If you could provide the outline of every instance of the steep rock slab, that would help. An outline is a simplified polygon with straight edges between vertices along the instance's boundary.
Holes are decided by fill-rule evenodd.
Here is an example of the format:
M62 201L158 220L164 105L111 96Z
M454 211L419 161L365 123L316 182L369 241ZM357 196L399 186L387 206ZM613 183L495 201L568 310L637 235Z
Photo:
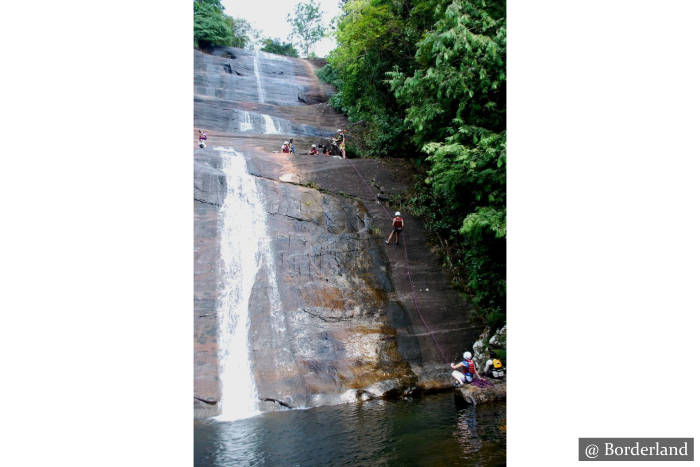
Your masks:
M415 382L415 377L399 353L395 329L386 321L390 310L401 314L401 306L395 301L393 287L386 271L386 261L376 238L371 235L368 216L363 207L353 200L321 193L313 189L261 178L259 185L263 191L269 216L268 227L273 244L275 273L281 307L276 316L266 297L274 295L268 280L272 276L267 270L254 292L256 299L251 302L251 343L258 391L262 397L280 400L294 407L305 407L346 401L349 392L370 390L379 383L390 381L380 392L402 390Z
M217 295L218 272L220 265L219 236L218 222L219 210L226 192L225 176L220 170L220 160L216 154L198 150L195 152L194 167L194 306L194 387L195 401L195 415L200 418L217 414L216 407L202 401L218 401L220 397L220 388L218 383L217 334L218 336Z
M412 169L405 160L341 160L336 158L272 154L266 150L272 139L262 137L253 141L247 140L241 143L247 158L249 170L259 176L277 180L282 174L294 174L301 184L307 184L327 193L351 197L365 208L373 227L373 236L377 239L386 262L386 269L395 290L395 296L404 313L388 313L386 322L396 330L397 344L401 354L418 378L418 385L425 389L449 388L449 368L445 360L457 360L478 336L482 326L473 320L474 314L471 304L451 288L449 281L436 255L429 247L421 220L403 213L407 226L405 240L407 249L405 254L403 247L385 246L382 241L391 233L390 217L396 207L379 205L375 194L381 192L388 196L402 193L413 180Z
M449 371L433 340L434 336L447 359L457 358L478 335L477 327L468 323L472 312L468 303L452 291L435 255L427 247L421 221L407 216L408 265L401 249L387 247L382 243L389 230L389 219L354 170L358 170L373 189L389 194L403 192L412 181L410 169L403 160L366 160L346 161L321 157L291 157L271 152L278 151L285 131L293 132L299 153L337 127L346 128L346 120L325 104L307 105L333 92L318 82L308 61L259 55L237 49L216 49L212 55L195 52L195 124L212 130L207 151L195 150L195 394L206 401L216 400L219 393L215 360L216 321L207 316L215 304L218 263L217 211L226 193L215 145L233 146L246 157L249 171L260 178L258 185L265 198L268 232L272 238L273 260L260 269L250 300L251 342L255 376L260 396L294 406L309 406L342 402L410 389L414 384L427 389L449 386ZM260 123L263 113L272 119L277 136L260 135L270 129ZM206 402L194 402L200 412L217 410ZM409 267L415 288L415 293L406 276ZM417 313L420 308L429 328Z

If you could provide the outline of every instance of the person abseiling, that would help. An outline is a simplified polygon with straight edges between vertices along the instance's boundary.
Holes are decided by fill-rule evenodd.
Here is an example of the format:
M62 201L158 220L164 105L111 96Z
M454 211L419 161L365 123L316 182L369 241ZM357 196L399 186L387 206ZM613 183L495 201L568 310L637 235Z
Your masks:
M456 381L456 385L459 386L466 383L471 383L475 376L478 380L479 375L473 360L471 360L472 355L469 351L463 353L463 360L457 364L450 364L453 370L454 370L451 375Z
M312 144L311 149L310 147L308 155L318 155L318 151L315 144Z
M395 245L399 245L399 237L400 233L404 228L405 225L404 220L401 216L400 212L396 211L394 216L395 216L392 220L392 225L393 229L391 233L385 243L388 244L390 243L393 236L396 234Z
M337 131L337 137L334 141L338 146L340 148L343 159L346 159L345 142L345 137L343 133L343 130L339 129Z
M281 152L284 153L288 153L290 152L289 141L285 141L281 148Z
M207 134L206 130L199 129L199 147L203 149L204 148L206 147Z

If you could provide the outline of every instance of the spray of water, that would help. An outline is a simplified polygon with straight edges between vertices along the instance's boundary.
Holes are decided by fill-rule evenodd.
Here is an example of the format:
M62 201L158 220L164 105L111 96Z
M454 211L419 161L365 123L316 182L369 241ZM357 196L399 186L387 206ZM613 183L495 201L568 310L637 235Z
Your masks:
M258 413L258 397L251 367L248 342L249 320L248 312L250 296L259 268L269 260L269 242L266 231L263 206L254 177L248 174L244 157L232 149L216 147L222 152L222 169L226 174L227 194L221 210L220 247L223 262L222 287L218 302L220 379L222 392L220 420L234 420L249 417Z

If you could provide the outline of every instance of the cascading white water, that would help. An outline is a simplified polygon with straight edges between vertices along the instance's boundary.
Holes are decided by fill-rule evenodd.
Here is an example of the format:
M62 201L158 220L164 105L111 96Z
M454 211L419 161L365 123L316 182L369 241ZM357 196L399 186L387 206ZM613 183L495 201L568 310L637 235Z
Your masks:
M248 173L244 157L231 148L215 147L222 152L222 169L226 175L227 193L221 210L222 222L220 229L220 249L223 262L222 287L218 306L219 326L219 355L221 391L221 409L220 420L234 420L249 417L258 413L258 397L251 367L248 343L248 332L250 323L248 315L249 300L256 276L262 264L267 264L270 256L270 248L265 225L265 215L262 202L257 189L255 178Z
M257 83L258 99L260 103L265 103L265 97L260 74L259 69L259 62L258 58L259 52L255 51L254 59L253 61L254 67L254 71L256 78Z
M281 134L280 130L279 129L272 118L272 117L266 114L262 114L262 115L265 125L264 133L267 134Z
M253 126L250 113L246 111L242 111L243 117L240 121L240 131L249 131L253 129Z

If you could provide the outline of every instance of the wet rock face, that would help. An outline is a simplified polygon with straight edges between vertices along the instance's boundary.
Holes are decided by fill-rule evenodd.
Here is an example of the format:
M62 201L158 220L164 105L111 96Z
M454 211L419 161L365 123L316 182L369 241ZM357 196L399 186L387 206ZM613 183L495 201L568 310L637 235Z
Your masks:
M218 157L197 149L195 154L194 205L194 343L194 363L195 367L194 394L199 400L195 399L195 414L200 417L212 416L217 413L215 406L203 402L201 400L218 401L219 397L217 347L218 322L216 301L217 297L217 275L220 259L218 231L218 223L219 209L226 191L224 174L219 170L220 164Z
M273 261L261 265L249 302L249 345L255 379L263 410L316 406L380 397L398 397L416 391L450 387L448 359L457 359L478 335L478 327L470 323L471 307L451 289L436 256L428 249L421 221L406 215L408 264L401 248L384 245L391 226L383 207L377 204L374 189L389 194L402 192L412 180L410 167L403 161L356 160L352 162L331 158L274 154L283 140L293 137L299 154L321 135L335 134L335 128L347 126L345 120L324 103L332 91L317 81L310 62L229 48L213 50L213 56L195 51L195 126L212 129L206 150L195 149L194 165L195 229L195 396L196 417L216 414L220 389L218 380L216 299L219 269L219 210L226 195L226 178L220 169L222 158L233 155L216 147L232 147L242 154L262 196ZM355 171L359 171L372 187L365 187Z
M362 206L353 200L324 194L314 189L261 179L258 186L263 190L272 238L278 289L283 317L276 328L269 324L277 319L269 313L270 308L251 310L251 344L259 393L264 397L282 400L294 407L306 407L339 400L348 388L361 389L389 379L396 380L387 386L387 390L411 383L415 378L398 351L395 330L387 323L386 312L388 307L398 305L391 300L393 289L378 240L370 234L371 222ZM264 283L254 293L260 298L269 297L271 284L261 278Z

